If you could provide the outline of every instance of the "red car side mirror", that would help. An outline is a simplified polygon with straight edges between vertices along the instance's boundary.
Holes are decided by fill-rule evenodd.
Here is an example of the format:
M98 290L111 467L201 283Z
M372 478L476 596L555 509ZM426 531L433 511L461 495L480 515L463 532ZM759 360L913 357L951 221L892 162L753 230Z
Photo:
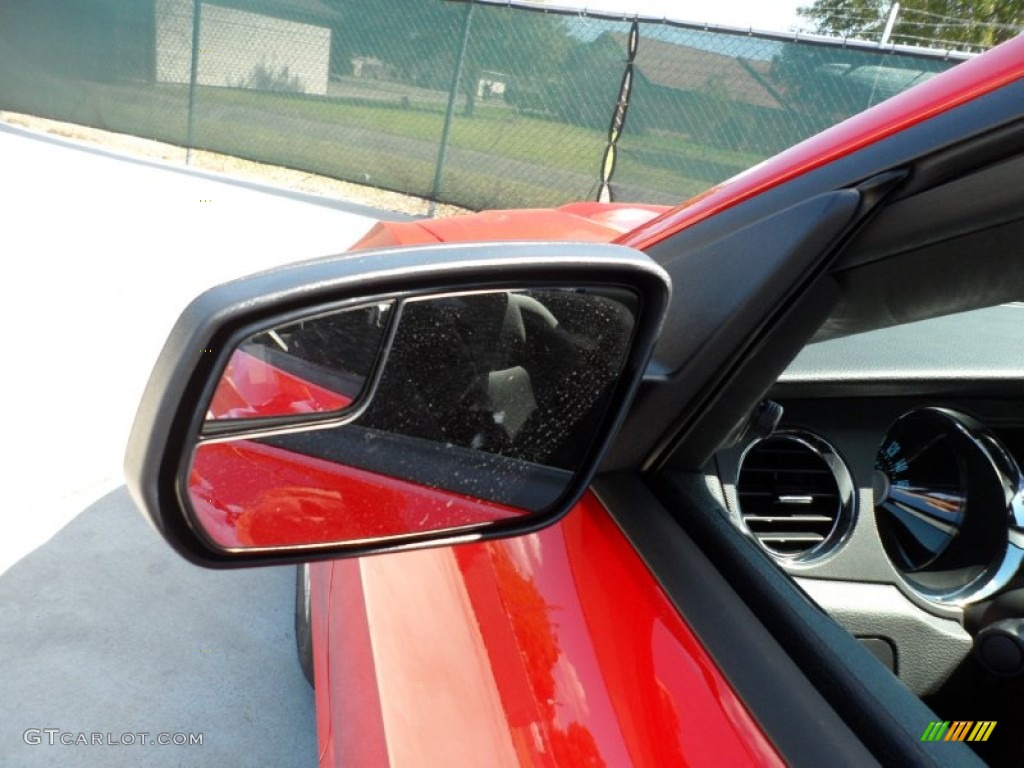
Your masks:
M215 288L194 301L178 321L155 368L134 425L125 464L129 488L146 515L174 547L193 561L213 567L334 558L524 533L556 521L585 490L639 382L667 307L669 285L667 275L644 255L618 246L520 244L444 246L364 253L286 267Z

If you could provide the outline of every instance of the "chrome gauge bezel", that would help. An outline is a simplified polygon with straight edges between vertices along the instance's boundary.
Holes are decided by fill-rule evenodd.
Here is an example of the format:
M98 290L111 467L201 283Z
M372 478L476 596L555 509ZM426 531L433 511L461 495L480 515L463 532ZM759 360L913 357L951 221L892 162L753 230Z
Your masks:
M972 509L970 494L966 498L965 516L984 515L991 518L982 521L977 518L970 521L976 532L978 525L995 526L985 532L997 542L978 564L982 568L978 574L963 583L945 587L930 586L919 577L900 568L886 549L886 555L903 586L912 593L929 602L945 606L960 607L987 599L1012 586L1020 579L1024 561L1024 475L1017 463L1000 441L981 423L969 415L947 408L929 407L914 409L900 416L889 428L879 447L880 454L894 430L909 419L925 417L938 420L960 438L957 446L974 454L961 460L987 475L983 477L968 477L967 482L974 483L977 496L977 483L991 483L985 492L999 508ZM934 561L917 573L943 572L932 565L941 564L946 553L940 553ZM878 499L874 499L876 525L880 539L884 540Z
M826 440L817 434L801 429L788 428L778 430L765 437L755 439L745 446L736 465L736 474L733 485L735 493L736 520L739 530L772 558L787 568L799 568L805 566L817 566L837 553L851 536L857 521L856 487L850 470L836 449ZM739 480L749 454L758 446L767 441L780 438L789 439L799 443L817 455L831 470L838 490L839 504L835 521L828 535L821 542L802 552L790 555L773 551L763 544L744 521L740 501Z

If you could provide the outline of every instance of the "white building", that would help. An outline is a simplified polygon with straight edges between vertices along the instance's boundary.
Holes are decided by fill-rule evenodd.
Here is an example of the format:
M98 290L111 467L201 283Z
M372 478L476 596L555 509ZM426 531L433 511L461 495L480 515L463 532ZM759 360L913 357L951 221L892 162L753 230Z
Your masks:
M305 23L274 15L253 12L219 4L203 2L201 8L197 83L201 85L279 90L325 95L327 91L331 30L325 23ZM193 0L155 0L157 82L186 83L190 82L193 17ZM309 4L303 0L298 15L302 17ZM288 10L288 3L274 3L284 11ZM326 21L328 12L321 17Z

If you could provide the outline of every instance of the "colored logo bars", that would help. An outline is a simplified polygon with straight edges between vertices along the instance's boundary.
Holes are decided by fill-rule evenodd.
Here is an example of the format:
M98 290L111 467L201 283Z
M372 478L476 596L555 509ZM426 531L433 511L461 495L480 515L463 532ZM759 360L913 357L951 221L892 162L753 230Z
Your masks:
M982 742L988 740L996 725L996 721L945 721L943 722L931 722L924 731L920 741L957 741Z

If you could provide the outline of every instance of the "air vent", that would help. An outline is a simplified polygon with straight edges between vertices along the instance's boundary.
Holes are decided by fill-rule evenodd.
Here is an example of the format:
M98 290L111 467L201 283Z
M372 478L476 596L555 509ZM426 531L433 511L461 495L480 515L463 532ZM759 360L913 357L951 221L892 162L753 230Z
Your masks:
M848 471L831 447L818 437L803 432L781 432L753 444L742 457L737 486L738 501L743 524L762 546L775 556L789 560L810 560L830 552L848 534L852 521L853 485Z

